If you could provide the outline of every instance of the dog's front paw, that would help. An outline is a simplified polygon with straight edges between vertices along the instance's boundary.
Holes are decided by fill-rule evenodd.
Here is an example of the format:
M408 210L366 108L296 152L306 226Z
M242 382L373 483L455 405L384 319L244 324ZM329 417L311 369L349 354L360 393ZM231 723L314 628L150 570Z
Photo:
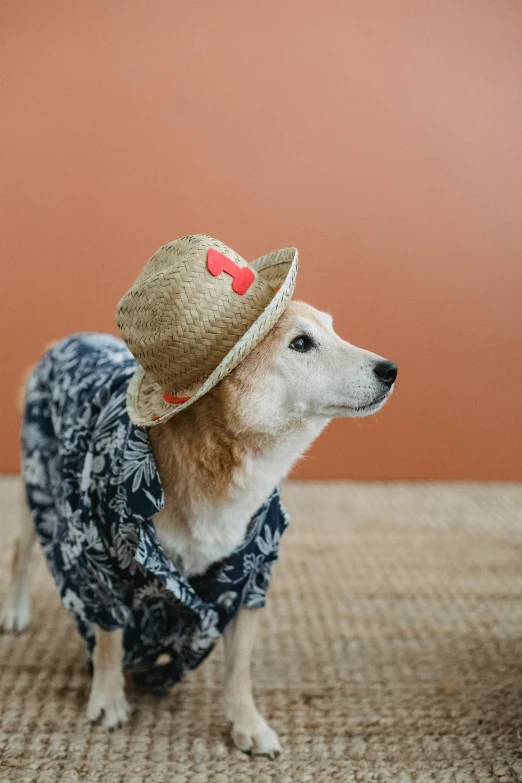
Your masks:
M102 725L106 728L113 729L126 723L130 713L130 709L125 697L123 689L115 691L110 691L97 686L93 683L87 709L87 717L89 721L94 722L101 720Z
M233 724L231 734L234 743L237 748L243 751L256 755L265 755L273 759L282 754L282 749L277 734L258 713L248 719L244 719Z

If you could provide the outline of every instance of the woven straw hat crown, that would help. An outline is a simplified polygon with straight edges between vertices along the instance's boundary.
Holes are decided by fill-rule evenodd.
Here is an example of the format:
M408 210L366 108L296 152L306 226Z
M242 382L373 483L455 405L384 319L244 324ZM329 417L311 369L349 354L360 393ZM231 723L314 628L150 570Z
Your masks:
M194 397L218 368L222 369L221 378L234 367L249 350L262 339L283 312L293 290L298 253L293 248L281 250L258 259L250 265L234 251L221 242L206 235L191 235L177 240L162 247L149 259L140 275L118 305L116 319L124 339L144 372L164 393L156 418L163 418L168 412L164 404L167 397L182 401ZM141 412L129 411L133 420L153 418L150 403ZM151 395L141 388L143 402Z

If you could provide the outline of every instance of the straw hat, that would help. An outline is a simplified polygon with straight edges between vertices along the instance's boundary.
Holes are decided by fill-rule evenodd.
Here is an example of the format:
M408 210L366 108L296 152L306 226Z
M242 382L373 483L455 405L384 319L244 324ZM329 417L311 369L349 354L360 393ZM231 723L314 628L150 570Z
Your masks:
M127 409L133 423L146 427L163 422L190 405L213 387L259 344L283 313L293 293L297 269L297 249L286 248L261 257L249 264L226 245L206 235L201 234L183 237L160 248L149 260L134 284L117 305L116 320L124 340L139 364L128 386Z

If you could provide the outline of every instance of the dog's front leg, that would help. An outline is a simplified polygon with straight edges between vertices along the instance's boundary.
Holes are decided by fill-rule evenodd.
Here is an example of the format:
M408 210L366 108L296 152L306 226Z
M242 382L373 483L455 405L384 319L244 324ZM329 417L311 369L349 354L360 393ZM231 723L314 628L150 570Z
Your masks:
M101 718L103 726L107 728L114 728L126 722L129 714L129 710L124 691L123 656L123 630L105 631L96 625L96 642L93 657L93 680L87 710L87 718L93 722Z
M226 716L232 725L231 735L236 747L243 751L275 757L282 751L277 734L267 723L259 713L254 702L251 677L251 658L259 613L259 609L242 608L227 627L224 634L225 650L225 675L224 698Z

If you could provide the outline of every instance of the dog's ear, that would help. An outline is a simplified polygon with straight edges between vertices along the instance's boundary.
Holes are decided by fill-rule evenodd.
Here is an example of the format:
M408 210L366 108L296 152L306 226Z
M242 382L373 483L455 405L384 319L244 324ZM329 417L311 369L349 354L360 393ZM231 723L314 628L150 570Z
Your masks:
M28 383L31 376L33 372L34 366L27 369L24 373L22 377L22 381L17 391L16 400L16 408L18 413L22 416L24 412L27 389Z

